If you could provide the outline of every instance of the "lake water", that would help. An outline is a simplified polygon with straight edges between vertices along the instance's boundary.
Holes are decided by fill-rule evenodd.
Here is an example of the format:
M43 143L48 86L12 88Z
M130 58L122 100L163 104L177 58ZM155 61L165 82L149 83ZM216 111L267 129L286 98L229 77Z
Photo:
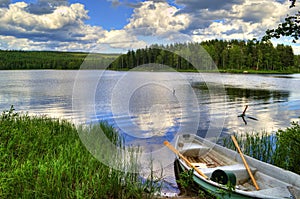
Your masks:
M145 158L153 157L164 160L166 180L171 187L176 187L172 173L173 167L168 163L175 158L164 150L162 144L165 139L172 142L177 133L195 133L212 140L226 133L240 133L256 131L264 131L273 132L279 129L288 127L291 121L298 121L300 114L300 74L286 75L259 75L237 74L193 73L161 72L123 72L94 70L78 71L34 70L24 71L0 71L0 110L8 110L12 104L17 111L26 112L34 115L38 114L67 119L77 124L105 120L112 124L124 134L127 144L142 147L146 154ZM246 105L249 105L245 114L258 120L253 120L249 118L236 117L242 113Z

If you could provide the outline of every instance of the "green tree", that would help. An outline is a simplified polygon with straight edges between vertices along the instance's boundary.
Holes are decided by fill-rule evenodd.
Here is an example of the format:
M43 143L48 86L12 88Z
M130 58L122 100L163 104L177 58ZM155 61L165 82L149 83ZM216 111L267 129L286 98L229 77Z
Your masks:
M280 23L276 29L269 29L267 30L265 35L263 38L264 41L268 40L272 38L279 38L283 36L289 36L293 38L293 42L294 42L299 39L300 35L300 11L299 11L293 15L288 15L283 23ZM291 2L290 8L295 7L296 0L290 0Z

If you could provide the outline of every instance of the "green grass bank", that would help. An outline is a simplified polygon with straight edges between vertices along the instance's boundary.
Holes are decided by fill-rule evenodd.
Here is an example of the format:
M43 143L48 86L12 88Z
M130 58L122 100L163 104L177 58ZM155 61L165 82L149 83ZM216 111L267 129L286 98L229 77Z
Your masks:
M159 187L155 187L147 180L141 179L137 173L127 173L121 170L115 170L103 164L91 155L79 139L76 127L68 121L49 118L45 116L31 116L15 113L11 107L11 110L3 112L0 117L0 198L107 198L152 198ZM103 122L95 125L103 129L103 131L112 141L120 146L122 145L122 138L112 127ZM138 160L134 158L129 161L132 164L136 164L138 170ZM82 129L88 132L95 127Z

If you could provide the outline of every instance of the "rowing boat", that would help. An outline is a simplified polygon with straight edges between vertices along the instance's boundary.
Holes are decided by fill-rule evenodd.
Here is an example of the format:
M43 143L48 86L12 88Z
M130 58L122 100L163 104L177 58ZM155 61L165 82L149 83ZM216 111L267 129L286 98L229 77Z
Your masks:
M175 147L180 154L177 154L175 163L178 165L178 171L181 172L196 168L196 170L202 170L200 174L194 170L193 177L193 181L202 189L216 196L223 198L240 199L247 198L280 199L284 198L295 199L300 199L300 176L294 173L275 166L244 155L245 160L249 166L251 174L248 173L241 157L239 153L214 143L192 134L185 134L177 136ZM255 182L251 181L250 175L253 175ZM256 182L260 189L255 186Z

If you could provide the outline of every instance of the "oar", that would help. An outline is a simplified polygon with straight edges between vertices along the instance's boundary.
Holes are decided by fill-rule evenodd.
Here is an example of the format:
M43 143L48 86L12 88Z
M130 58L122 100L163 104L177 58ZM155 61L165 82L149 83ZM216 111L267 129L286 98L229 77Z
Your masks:
M208 178L203 172L193 165L190 161L181 154L180 153L180 152L173 147L168 141L164 141L164 145L165 145L172 151L176 154L182 159L191 167L200 175L205 178L208 179Z
M235 146L237 149L244 164L244 166L245 166L248 173L257 191L258 190L260 189L250 169L246 161L242 152L234 135L231 135L231 137Z

